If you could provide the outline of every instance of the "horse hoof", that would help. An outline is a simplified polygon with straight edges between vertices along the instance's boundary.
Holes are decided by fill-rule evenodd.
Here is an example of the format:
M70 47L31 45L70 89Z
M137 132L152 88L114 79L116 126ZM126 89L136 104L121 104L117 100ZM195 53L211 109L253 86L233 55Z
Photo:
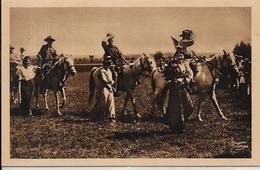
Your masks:
M136 117L139 119L141 119L141 115L140 114L136 114Z
M56 113L59 115L57 116L62 116L62 113L60 112Z
M221 117L223 118L221 119L228 120L228 118L224 116L225 117Z
M50 108L45 108L46 111L50 110L48 109Z
M199 121L202 122L203 122L203 120L200 116L199 118Z

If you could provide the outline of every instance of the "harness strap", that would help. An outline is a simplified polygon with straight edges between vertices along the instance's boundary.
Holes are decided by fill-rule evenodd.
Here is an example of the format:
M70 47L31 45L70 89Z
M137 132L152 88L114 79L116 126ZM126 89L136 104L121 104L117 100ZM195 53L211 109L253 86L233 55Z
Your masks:
M47 73L46 75L48 75L56 66L57 65L60 63L63 58L61 58L57 61L56 61ZM46 63L45 62L45 64L46 64Z
M208 67L209 65L209 69L210 67L213 71L213 69L222 76L225 76L215 67L211 65L213 64L211 64L200 57L194 54L194 55L198 60L199 58L199 62L200 61L207 65Z

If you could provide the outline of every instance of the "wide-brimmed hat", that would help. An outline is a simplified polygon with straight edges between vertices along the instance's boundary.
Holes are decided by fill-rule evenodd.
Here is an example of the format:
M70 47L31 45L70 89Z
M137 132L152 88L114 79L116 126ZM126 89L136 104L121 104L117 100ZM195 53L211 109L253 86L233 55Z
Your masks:
M21 46L20 51L24 51L26 50L22 47Z
M192 30L183 30L181 35L178 35L181 37L186 36L190 36L192 34Z
M107 33L107 39L112 39L116 36L115 35L111 33Z
M53 38L51 37L53 36L48 36L48 37L44 39L44 41L49 42L57 41Z

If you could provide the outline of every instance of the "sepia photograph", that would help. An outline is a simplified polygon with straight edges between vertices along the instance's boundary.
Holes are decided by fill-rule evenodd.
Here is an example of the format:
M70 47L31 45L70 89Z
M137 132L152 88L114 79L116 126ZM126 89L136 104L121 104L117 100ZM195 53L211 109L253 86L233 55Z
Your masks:
M97 159L176 159L236 160L253 158L252 101L252 8L247 6L227 7L181 7L109 6L103 7L95 6L63 7L9 7L9 38L6 42L9 48L8 65L3 66L9 68L5 76L8 76L8 112L9 122L8 141L9 159L19 160L64 159L79 159L84 160Z

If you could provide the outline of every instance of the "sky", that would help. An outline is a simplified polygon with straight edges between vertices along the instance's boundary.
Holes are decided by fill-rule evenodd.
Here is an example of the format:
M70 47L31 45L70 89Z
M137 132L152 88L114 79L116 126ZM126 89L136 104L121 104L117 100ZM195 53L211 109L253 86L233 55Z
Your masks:
M50 35L56 39L53 45L58 54L87 55L91 54L96 55L103 55L103 50L101 46L101 42L109 31L116 36L115 41L116 46L125 54L153 53L157 51L168 52L174 52L174 47L170 36L180 39L181 30L190 29L195 33L195 44L190 48L196 52L220 52L224 49L231 51L236 44L242 40L247 41L251 41L251 9L242 7L230 8L203 8L195 7L191 8L163 7L154 8L152 7L139 7L133 8L124 7L120 8L100 7L89 7L85 8L11 8L10 13L10 44L18 49L24 47L27 55L36 55L44 43L44 38Z

